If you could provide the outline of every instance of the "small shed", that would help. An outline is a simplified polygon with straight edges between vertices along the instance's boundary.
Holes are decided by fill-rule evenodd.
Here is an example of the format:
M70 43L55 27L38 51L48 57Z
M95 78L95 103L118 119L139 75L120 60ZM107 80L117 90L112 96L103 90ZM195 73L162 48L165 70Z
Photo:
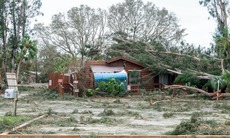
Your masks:
M48 87L50 89L57 89L59 85L59 83L62 87L64 92L69 93L73 95L78 95L77 82L78 84L77 77L77 73L64 74L62 73L50 73L48 77L49 78L49 82Z
M85 63L85 67L83 70L85 75L86 83L85 85L89 88L95 88L96 84L98 80L102 80L110 78L114 78L123 82L125 82L125 86L127 91L137 91L140 89L153 90L154 88L154 73L144 66L137 62L126 58L120 57L105 61L89 61Z

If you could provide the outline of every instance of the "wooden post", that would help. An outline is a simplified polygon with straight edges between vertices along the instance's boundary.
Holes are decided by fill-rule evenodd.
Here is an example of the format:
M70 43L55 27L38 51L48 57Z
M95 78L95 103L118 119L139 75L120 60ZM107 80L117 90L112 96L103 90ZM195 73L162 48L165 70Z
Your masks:
M63 96L64 92L63 91L63 84L62 86L63 82L63 79L58 79L58 91L60 96Z
M63 94L63 87L61 83L58 83L58 91L60 96L63 96L64 92Z
M14 110L13 115L16 116L17 114L17 107L18 95L18 91L16 90L14 98Z
M77 97L78 97L79 90L77 86L78 85L77 74L78 73L74 73L74 78L73 82L74 92Z
M6 77L9 90L10 89L14 89L15 90L14 99L14 106L13 115L16 116L17 112L16 113L17 109L17 105L18 97L19 93L17 85L17 81L16 74L14 73L6 73Z

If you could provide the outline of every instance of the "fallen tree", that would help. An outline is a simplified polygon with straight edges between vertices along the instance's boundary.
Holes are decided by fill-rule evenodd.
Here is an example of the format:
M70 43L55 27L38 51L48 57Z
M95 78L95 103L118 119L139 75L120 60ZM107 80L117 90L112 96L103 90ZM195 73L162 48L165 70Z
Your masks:
M193 90L203 94L209 97L211 97L211 99L217 99L225 97L230 97L230 93L221 93L221 90L217 90L217 91L211 93L198 88L188 86L180 85L166 85L165 84L164 89L178 89L189 90Z

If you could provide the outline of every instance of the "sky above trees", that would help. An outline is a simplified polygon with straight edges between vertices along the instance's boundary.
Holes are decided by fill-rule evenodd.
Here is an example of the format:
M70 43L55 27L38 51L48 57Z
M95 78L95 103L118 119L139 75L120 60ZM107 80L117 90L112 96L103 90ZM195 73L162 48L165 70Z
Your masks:
M212 19L208 19L210 16L205 8L200 5L198 0L185 0L187 1L181 0L143 0L145 3L149 1L157 5L156 6L161 8L164 7L171 12L175 13L179 20L179 24L184 28L186 29L187 37L186 35L185 39L188 43L192 43L196 45L196 46L200 45L203 47L210 47L210 43L214 41L213 40L212 36L214 32L216 27L216 23ZM93 8L100 8L108 10L109 7L114 4L121 2L123 2L123 0L79 0L67 0L63 1L47 0L42 0L43 6L42 4L41 10L44 14L45 15L41 17L41 16L37 18L39 22L43 23L48 24L51 22L51 17L55 14L60 13L58 12L65 13L73 7L78 6L82 4L85 4Z

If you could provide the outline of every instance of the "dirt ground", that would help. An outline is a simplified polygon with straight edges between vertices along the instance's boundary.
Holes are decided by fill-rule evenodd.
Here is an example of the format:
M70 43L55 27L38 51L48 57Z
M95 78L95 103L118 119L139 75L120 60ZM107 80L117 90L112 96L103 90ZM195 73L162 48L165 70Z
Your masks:
M229 130L229 126L224 124L230 119L229 113L230 111L230 105L227 100L211 101L213 100L202 98L198 99L193 97L188 98L182 97L166 97L162 98L162 96L157 97L153 97L153 104L148 103L151 96L129 96L125 98L106 98L102 97L90 98L77 98L70 96L59 97L54 94L47 95L48 91L32 90L21 91L20 94L18 104L17 114L21 116L29 116L33 118L43 114L48 114L49 116L33 123L29 126L16 132L22 134L96 134L129 135L159 135L174 130L182 121L189 120L194 112L199 113L201 118L204 120L211 120L217 122L221 127L223 124L226 130ZM4 116L8 113L13 111L13 101L10 99L6 99L0 96L0 116Z

